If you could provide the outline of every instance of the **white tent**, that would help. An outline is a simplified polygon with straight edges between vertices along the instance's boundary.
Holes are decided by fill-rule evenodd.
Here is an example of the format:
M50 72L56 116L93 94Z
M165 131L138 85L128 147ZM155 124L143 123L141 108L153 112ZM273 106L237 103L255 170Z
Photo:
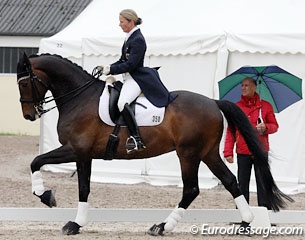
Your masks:
M52 53L61 55L68 58L77 63L90 72L96 65L112 63L119 58L120 51L125 35L119 27L118 14L123 8L133 8L144 21L140 27L146 39L148 47L145 62L146 66L161 66L160 73L163 83L171 90L185 89L218 99L218 86L217 82L240 67L246 65L260 66L269 65L277 65L303 79L305 78L304 63L305 65L305 29L303 25L305 21L305 3L301 0L230 0L191 0L187 1L161 0L142 1L138 0L117 0L113 2L104 0L95 0L67 27L56 35L42 40L40 44L40 53ZM270 136L271 146L271 167L276 181L285 183L287 187L286 192L294 193L302 191L303 183L305 179L305 136L305 126L304 101L302 100L277 115L280 128L278 132ZM178 160L174 152L151 159L131 161L115 160L110 162L101 160L94 161L92 181L131 183L146 182L153 184L181 184ZM59 145L56 132L57 111L53 111L43 116L41 123L41 152L46 152L53 149ZM210 187L216 185L217 181L202 163L200 171L200 187ZM47 167L54 171L71 170L75 165L66 164L62 166ZM233 164L232 171L237 171Z

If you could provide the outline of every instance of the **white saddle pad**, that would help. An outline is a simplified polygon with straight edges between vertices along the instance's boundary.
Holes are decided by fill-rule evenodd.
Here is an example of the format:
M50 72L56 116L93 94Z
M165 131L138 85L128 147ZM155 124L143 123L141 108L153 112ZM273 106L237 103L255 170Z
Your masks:
M135 101L139 103L140 104L136 104L135 109L135 116L138 126L155 126L161 124L164 118L165 108L166 107L159 108L150 103L145 96L141 96ZM115 123L111 120L109 112L109 94L108 87L109 83L107 83L100 98L99 107L99 115L102 121L107 124L111 126L115 126Z

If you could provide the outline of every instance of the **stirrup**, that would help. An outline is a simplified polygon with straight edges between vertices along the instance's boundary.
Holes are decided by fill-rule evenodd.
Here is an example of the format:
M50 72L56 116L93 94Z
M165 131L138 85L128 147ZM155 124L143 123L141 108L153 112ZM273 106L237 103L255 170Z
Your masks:
M142 140L138 141L132 136L129 136L126 141L125 147L127 152L127 154L137 151L141 151L145 149L146 148L142 142L140 141Z

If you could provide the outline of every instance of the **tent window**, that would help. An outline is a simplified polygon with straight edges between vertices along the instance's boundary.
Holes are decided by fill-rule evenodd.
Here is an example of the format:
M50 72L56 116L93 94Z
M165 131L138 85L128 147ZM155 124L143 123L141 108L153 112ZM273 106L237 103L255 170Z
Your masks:
M27 55L36 54L38 53L38 48L32 48L12 47L0 47L0 73L16 73L16 68L18 60L23 54L25 51Z

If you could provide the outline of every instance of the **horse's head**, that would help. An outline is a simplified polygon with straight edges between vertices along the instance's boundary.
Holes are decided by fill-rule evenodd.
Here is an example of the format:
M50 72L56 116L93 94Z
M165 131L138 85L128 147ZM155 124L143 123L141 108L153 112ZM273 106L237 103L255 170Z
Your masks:
M43 112L42 106L45 94L48 89L48 85L38 77L34 73L32 69L32 65L30 60L24 52L17 65L17 81L19 89L20 95L20 100L22 108L23 115L25 119L33 121L40 117Z

